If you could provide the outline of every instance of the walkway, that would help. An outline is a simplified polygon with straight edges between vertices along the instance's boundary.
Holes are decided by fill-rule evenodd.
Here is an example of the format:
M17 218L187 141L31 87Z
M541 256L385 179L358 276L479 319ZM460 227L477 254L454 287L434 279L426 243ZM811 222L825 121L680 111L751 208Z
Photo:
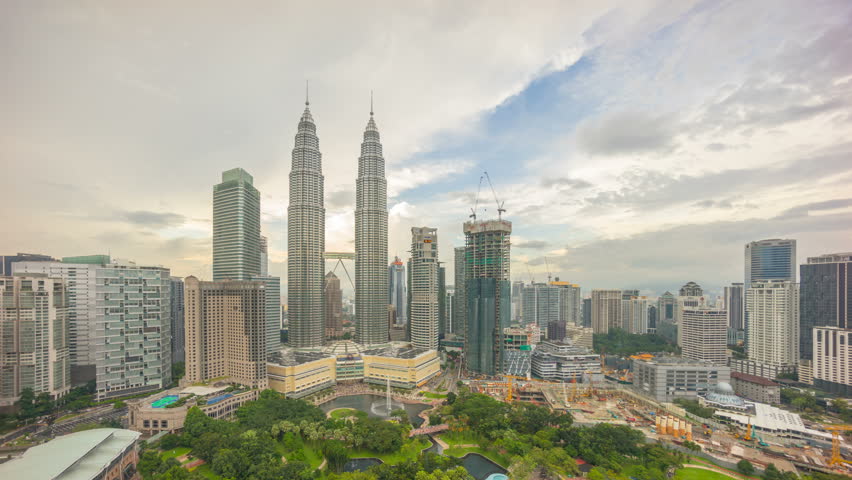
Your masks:
M427 435L447 431L449 428L447 424L438 424L440 425L429 426L423 427L416 429L410 431L409 436L410 437L417 435Z

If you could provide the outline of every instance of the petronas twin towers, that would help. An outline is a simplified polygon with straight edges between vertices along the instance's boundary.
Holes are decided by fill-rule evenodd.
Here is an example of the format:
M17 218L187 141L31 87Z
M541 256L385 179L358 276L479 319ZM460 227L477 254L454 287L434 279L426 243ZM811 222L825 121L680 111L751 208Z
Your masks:
M292 153L288 214L288 316L290 345L296 348L320 347L324 341L324 280L325 220L323 175L316 127L307 100L306 107L300 119ZM371 105L370 117L365 131L358 163L358 175L356 187L355 238L356 341L365 344L385 343L388 338L387 307L387 188L382 148Z

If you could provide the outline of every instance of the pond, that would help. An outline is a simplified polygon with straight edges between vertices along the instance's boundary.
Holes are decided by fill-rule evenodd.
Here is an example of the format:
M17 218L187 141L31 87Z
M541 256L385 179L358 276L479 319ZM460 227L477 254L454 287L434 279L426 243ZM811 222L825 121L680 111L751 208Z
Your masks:
M348 460L344 465L343 472L356 472L365 471L371 467L382 463L381 459L373 458L357 458Z
M380 395L362 394L358 395L351 395L339 397L319 406L325 413L338 408L350 408L365 412L371 417L380 418L388 418L383 408L377 408L377 406L383 406L385 401L385 397ZM430 405L422 404L401 404L394 402L399 408L403 408L407 412L409 419L413 425L418 426L423 423L422 419L418 417L419 413L430 408Z
M476 453L469 453L463 457L462 462L463 467L477 480L483 480L499 478L500 474L505 475L506 470L486 457Z

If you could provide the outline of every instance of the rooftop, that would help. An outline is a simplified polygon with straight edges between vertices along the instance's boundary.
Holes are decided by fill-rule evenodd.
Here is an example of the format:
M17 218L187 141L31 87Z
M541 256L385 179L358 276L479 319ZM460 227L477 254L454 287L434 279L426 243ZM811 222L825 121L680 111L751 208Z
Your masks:
M748 374L737 372L731 372L731 377L740 380L765 386L778 386L779 384L771 380L766 378Z
M404 359L412 359L417 357L430 351L429 349L395 346L397 345L391 345L391 346L373 349L365 351L363 355L380 356Z
M635 362L639 362L657 365L669 365L692 366L699 367L718 366L709 361L703 360L696 360L683 357L673 356L659 356L648 359L634 359Z
M18 480L90 480L97 477L116 458L136 441L141 434L130 430L105 428L84 431L61 436L49 442L30 448L20 457L0 465L0 477Z
M281 366L293 366L307 363L326 358L333 358L330 354L318 351L305 351L289 349L283 349L270 356L268 363L277 364Z

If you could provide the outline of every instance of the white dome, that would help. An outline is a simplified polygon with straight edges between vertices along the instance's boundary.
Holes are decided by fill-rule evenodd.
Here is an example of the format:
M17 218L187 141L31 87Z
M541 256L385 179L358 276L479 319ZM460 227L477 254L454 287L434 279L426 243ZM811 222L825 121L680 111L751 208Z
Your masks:
M717 392L725 394L734 394L734 390L730 384L726 382L721 382L717 384L716 389Z

